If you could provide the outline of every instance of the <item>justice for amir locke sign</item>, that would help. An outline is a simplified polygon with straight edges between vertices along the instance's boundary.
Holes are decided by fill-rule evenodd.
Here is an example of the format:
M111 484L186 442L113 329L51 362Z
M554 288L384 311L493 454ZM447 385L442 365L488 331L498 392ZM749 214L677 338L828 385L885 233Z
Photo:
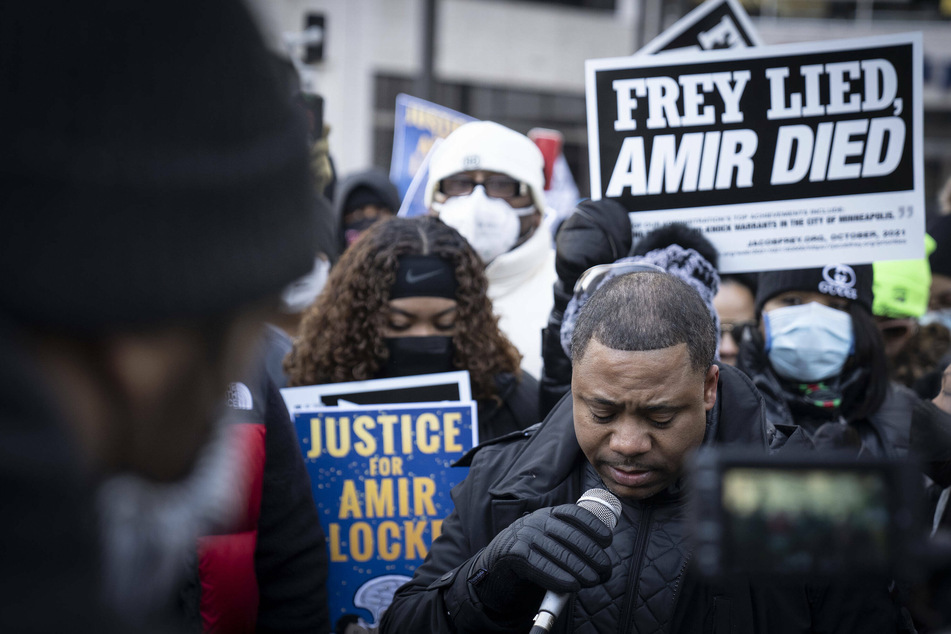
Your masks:
M329 569L327 586L332 620L334 624L346 615L357 615L368 627L378 626L382 613L387 608L396 589L411 578L416 568L423 562L434 539L440 535L442 523L453 507L449 491L464 478L469 469L450 466L477 443L476 409L473 401L374 405L307 406L302 399L308 388L289 388L282 391L298 435L328 547Z
M630 211L635 235L672 221L685 222L705 232L721 254L721 272L816 267L835 261L856 263L923 257L924 225L921 81L922 61L920 33L860 39L681 53L586 61L586 95L592 199L615 198Z

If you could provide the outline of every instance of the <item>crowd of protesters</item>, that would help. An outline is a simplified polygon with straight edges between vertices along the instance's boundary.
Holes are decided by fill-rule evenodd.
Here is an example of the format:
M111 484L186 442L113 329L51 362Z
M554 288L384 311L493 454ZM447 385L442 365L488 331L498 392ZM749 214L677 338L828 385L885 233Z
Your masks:
M237 1L166 1L142 12L109 0L66 3L55 16L38 3L11 3L0 9L0 67L8 93L2 177L10 220L2 234L0 293L0 478L4 485L0 556L0 632L330 632L327 546L300 448L279 388L466 370L477 406L479 445L461 460L469 475L453 492L455 507L415 577L397 591L378 628L382 632L528 632L546 590L570 596L554 632L939 632L951 627L951 331L951 214L930 219L924 258L720 275L718 253L702 232L676 222L635 237L627 210L613 200L582 201L554 228L544 189L544 158L532 139L494 121L471 122L457 128L435 149L425 190L426 217L397 218L401 200L385 172L375 167L336 178L326 131L309 130L287 62L268 49L253 15ZM909 528L932 565L916 578L876 575L794 579L702 579L692 557L686 470L694 451L727 447L752 449L765 459L798 456L906 461L915 467L923 505ZM614 531L574 500L593 487L621 498ZM335 625L340 633L360 630L360 620L350 614Z

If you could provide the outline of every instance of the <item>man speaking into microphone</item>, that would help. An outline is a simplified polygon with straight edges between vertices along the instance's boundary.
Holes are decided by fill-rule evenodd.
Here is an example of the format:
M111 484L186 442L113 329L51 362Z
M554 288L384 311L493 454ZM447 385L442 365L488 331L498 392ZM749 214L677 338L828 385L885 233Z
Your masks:
M690 568L684 465L691 453L702 445L747 445L766 451L768 433L760 396L748 379L733 368L714 364L717 336L712 315L696 290L677 278L662 272L637 272L611 278L592 294L581 310L571 340L572 389L543 422L528 429L478 446L462 460L471 465L467 479L453 490L455 508L413 579L398 590L381 623L383 633L478 632L529 632L546 591L568 595L550 632L809 632L810 600L803 588L752 598L755 588L746 582L716 589L695 579ZM592 488L607 489L621 500L621 511L614 531L577 499ZM827 631L881 631L878 626L859 630L855 612L844 629L832 614Z

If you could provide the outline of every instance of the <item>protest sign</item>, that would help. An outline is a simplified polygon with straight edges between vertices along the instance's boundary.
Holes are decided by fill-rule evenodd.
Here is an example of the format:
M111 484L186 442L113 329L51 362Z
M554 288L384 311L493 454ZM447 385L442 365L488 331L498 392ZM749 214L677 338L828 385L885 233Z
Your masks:
M586 90L592 199L614 198L630 210L635 236L667 222L682 221L704 231L721 255L721 273L823 266L827 263L922 258L924 219L920 33L870 38L713 51L591 60L586 63Z
M398 94L396 100L395 113L394 141L389 178L397 186L401 199L405 197L412 181L419 171L435 140L446 137L455 129L464 123L475 120L474 118L431 102L404 94ZM421 181L425 184L425 178Z
M355 615L370 627L379 626L380 617L390 603L396 589L411 578L415 569L422 563L434 539L439 536L443 520L453 509L450 492L467 474L467 469L450 466L478 443L477 409L474 401L326 406L320 402L328 396L323 388L337 386L340 394L357 394L361 388L348 384L287 388L281 391L297 432L327 544L329 556L328 596L333 624L348 615ZM373 393L393 392L392 385L376 391L372 380L358 384ZM403 377L404 387L411 388L416 377ZM421 382L430 387L436 375L427 375Z
M410 403L444 401L471 401L471 388L468 370L340 383L334 383L296 388L287 388L281 392L289 409L305 405L333 406L341 401L348 404Z
M414 217L428 214L429 210L425 202L425 192L429 176L429 163L436 150L443 139L435 138L429 151L424 158L422 163L414 175L406 192L403 197L401 205L397 215L401 217Z
M761 45L759 38L746 12L737 0L707 0L682 18L638 51L637 54L653 54L671 51L704 51L725 49L742 48Z

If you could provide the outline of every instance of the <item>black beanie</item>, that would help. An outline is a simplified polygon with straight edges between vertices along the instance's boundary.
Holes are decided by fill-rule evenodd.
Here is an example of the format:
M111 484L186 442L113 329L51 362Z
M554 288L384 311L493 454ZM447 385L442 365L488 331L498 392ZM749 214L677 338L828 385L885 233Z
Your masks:
M951 277L951 216L945 215L937 218L928 228L927 233L935 240L936 248L929 257L929 262L932 274L938 274Z
M59 3L10 2L0 4L0 82L4 87L4 115L0 119L0 181L5 219L0 246L0 312L34 325L90 332L221 314L277 291L313 267L317 231L309 176L305 126L302 115L290 102L290 88L244 3L231 0L166 0L146 5L118 0L73 0Z
M817 292L834 297L848 299L858 303L871 313L873 297L872 286L872 268L871 264L859 265L831 264L821 268L761 272L758 279L756 298L756 313L760 313L765 302L779 294L789 291L798 291Z

